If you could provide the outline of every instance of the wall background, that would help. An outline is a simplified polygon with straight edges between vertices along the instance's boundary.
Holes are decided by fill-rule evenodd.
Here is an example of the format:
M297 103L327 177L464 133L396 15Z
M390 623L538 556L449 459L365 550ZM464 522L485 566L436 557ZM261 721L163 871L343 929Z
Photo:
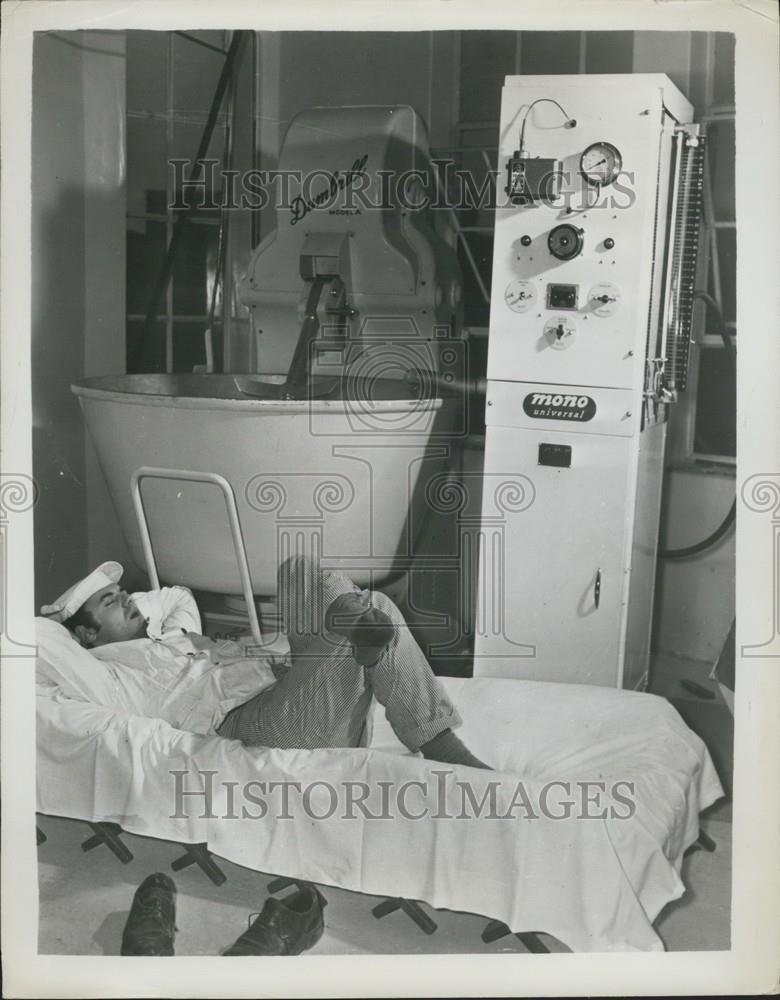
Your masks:
M38 33L34 48L32 155L32 270L33 470L40 492L35 511L35 562L36 604L51 600L97 563L112 558L130 562L91 443L87 439L76 398L70 391L70 382L85 376L123 370L125 334L125 41L123 32Z

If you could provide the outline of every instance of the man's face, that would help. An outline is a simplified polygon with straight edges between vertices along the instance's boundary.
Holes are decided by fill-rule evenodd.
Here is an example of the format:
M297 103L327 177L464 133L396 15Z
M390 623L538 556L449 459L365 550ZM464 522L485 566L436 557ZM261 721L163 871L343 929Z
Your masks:
M85 602L83 609L90 614L95 627L78 626L84 633L79 632L79 638L86 646L96 646L144 637L146 633L146 621L129 595L116 584L111 584L98 591Z

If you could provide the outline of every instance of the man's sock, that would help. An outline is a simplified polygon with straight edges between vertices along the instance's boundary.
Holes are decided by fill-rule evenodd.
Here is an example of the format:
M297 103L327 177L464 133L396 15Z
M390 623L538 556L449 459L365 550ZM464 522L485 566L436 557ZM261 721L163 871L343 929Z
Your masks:
M425 758L443 763L458 764L484 769L492 770L492 768L474 756L450 729L445 730L421 746L420 750Z

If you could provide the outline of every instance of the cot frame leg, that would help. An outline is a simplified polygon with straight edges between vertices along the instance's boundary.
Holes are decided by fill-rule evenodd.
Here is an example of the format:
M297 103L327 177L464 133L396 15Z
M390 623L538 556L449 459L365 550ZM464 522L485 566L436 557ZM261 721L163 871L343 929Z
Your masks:
M536 932L518 932L514 935L519 939L528 952L536 954L544 954L551 952L542 941ZM490 943L512 933L507 924L497 920L490 920L484 929L480 937L484 943Z
M122 863L126 864L133 860L134 856L128 847L121 841L120 836L123 831L118 824L107 822L86 822L93 832L92 836L82 843L81 847L82 851L87 852L102 844L106 845Z
M496 920L490 920L483 930L481 936L482 943L491 943L511 933L509 927L503 922Z
M716 850L717 846L716 842L711 838L705 832L700 830L697 840L688 847L685 852L686 856L702 849L710 854Z
M289 887L294 885L298 888L302 888L303 882L288 877L280 876L272 880L267 887L269 893L274 894L283 891Z
M531 953L538 954L547 954L551 952L535 932L523 932L521 933L516 933L516 936L527 950Z
M430 935L438 929L438 925L425 913L417 902L401 898L387 898L372 909L372 914L376 919L380 919L399 909L406 913L423 932Z
M714 852L716 849L716 842L711 838L705 832L700 830L699 833L697 842L702 849L710 853Z
M185 853L171 863L171 867L175 872L195 864L200 868L215 885L219 886L227 882L227 877L213 859L212 855L205 842L197 844L181 844L185 849Z
M293 885L298 891L306 887L311 888L313 884L304 880L296 879L284 876L277 876L267 885L267 890L270 894L280 893ZM316 889L323 901L323 907L327 905L327 900L321 890Z

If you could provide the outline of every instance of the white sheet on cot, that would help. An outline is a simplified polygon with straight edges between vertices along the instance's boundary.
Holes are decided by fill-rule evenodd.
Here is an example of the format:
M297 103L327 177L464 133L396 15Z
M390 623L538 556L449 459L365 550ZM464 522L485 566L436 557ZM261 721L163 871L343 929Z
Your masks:
M55 686L41 689L38 717L38 808L42 813L116 822L129 832L181 842L205 842L215 854L253 869L381 896L399 896L501 920L517 931L532 930L549 933L575 951L661 950L663 946L651 924L663 906L685 892L679 874L683 850L697 838L699 812L723 794L706 747L666 700L650 695L586 686L493 679L442 678L464 719L460 735L472 751L497 769L493 772L437 764L409 754L393 735L378 704L372 712L372 739L367 749L315 750L246 749L236 741L182 732L165 723L65 697ZM546 782L633 782L634 815L629 819L555 818L514 808L512 818L503 819L521 781L529 802L538 803ZM420 780L445 793L435 801L440 818L411 819L391 807L392 819L368 818L356 807L345 820L343 802L327 819L330 798L321 782L327 782L344 796L345 783L365 782L370 789ZM289 795L288 819L278 817L279 797L268 797L268 815L259 819L254 804L242 802L240 790L252 782L295 782L312 791L306 807L300 794ZM187 787L203 788L201 775L215 771L210 815L204 813L202 796L188 798L184 817L176 817L174 771L185 771ZM478 802L490 781L497 781L497 810L463 818L463 794L458 781L468 781ZM408 811L415 812L420 800L407 795Z

